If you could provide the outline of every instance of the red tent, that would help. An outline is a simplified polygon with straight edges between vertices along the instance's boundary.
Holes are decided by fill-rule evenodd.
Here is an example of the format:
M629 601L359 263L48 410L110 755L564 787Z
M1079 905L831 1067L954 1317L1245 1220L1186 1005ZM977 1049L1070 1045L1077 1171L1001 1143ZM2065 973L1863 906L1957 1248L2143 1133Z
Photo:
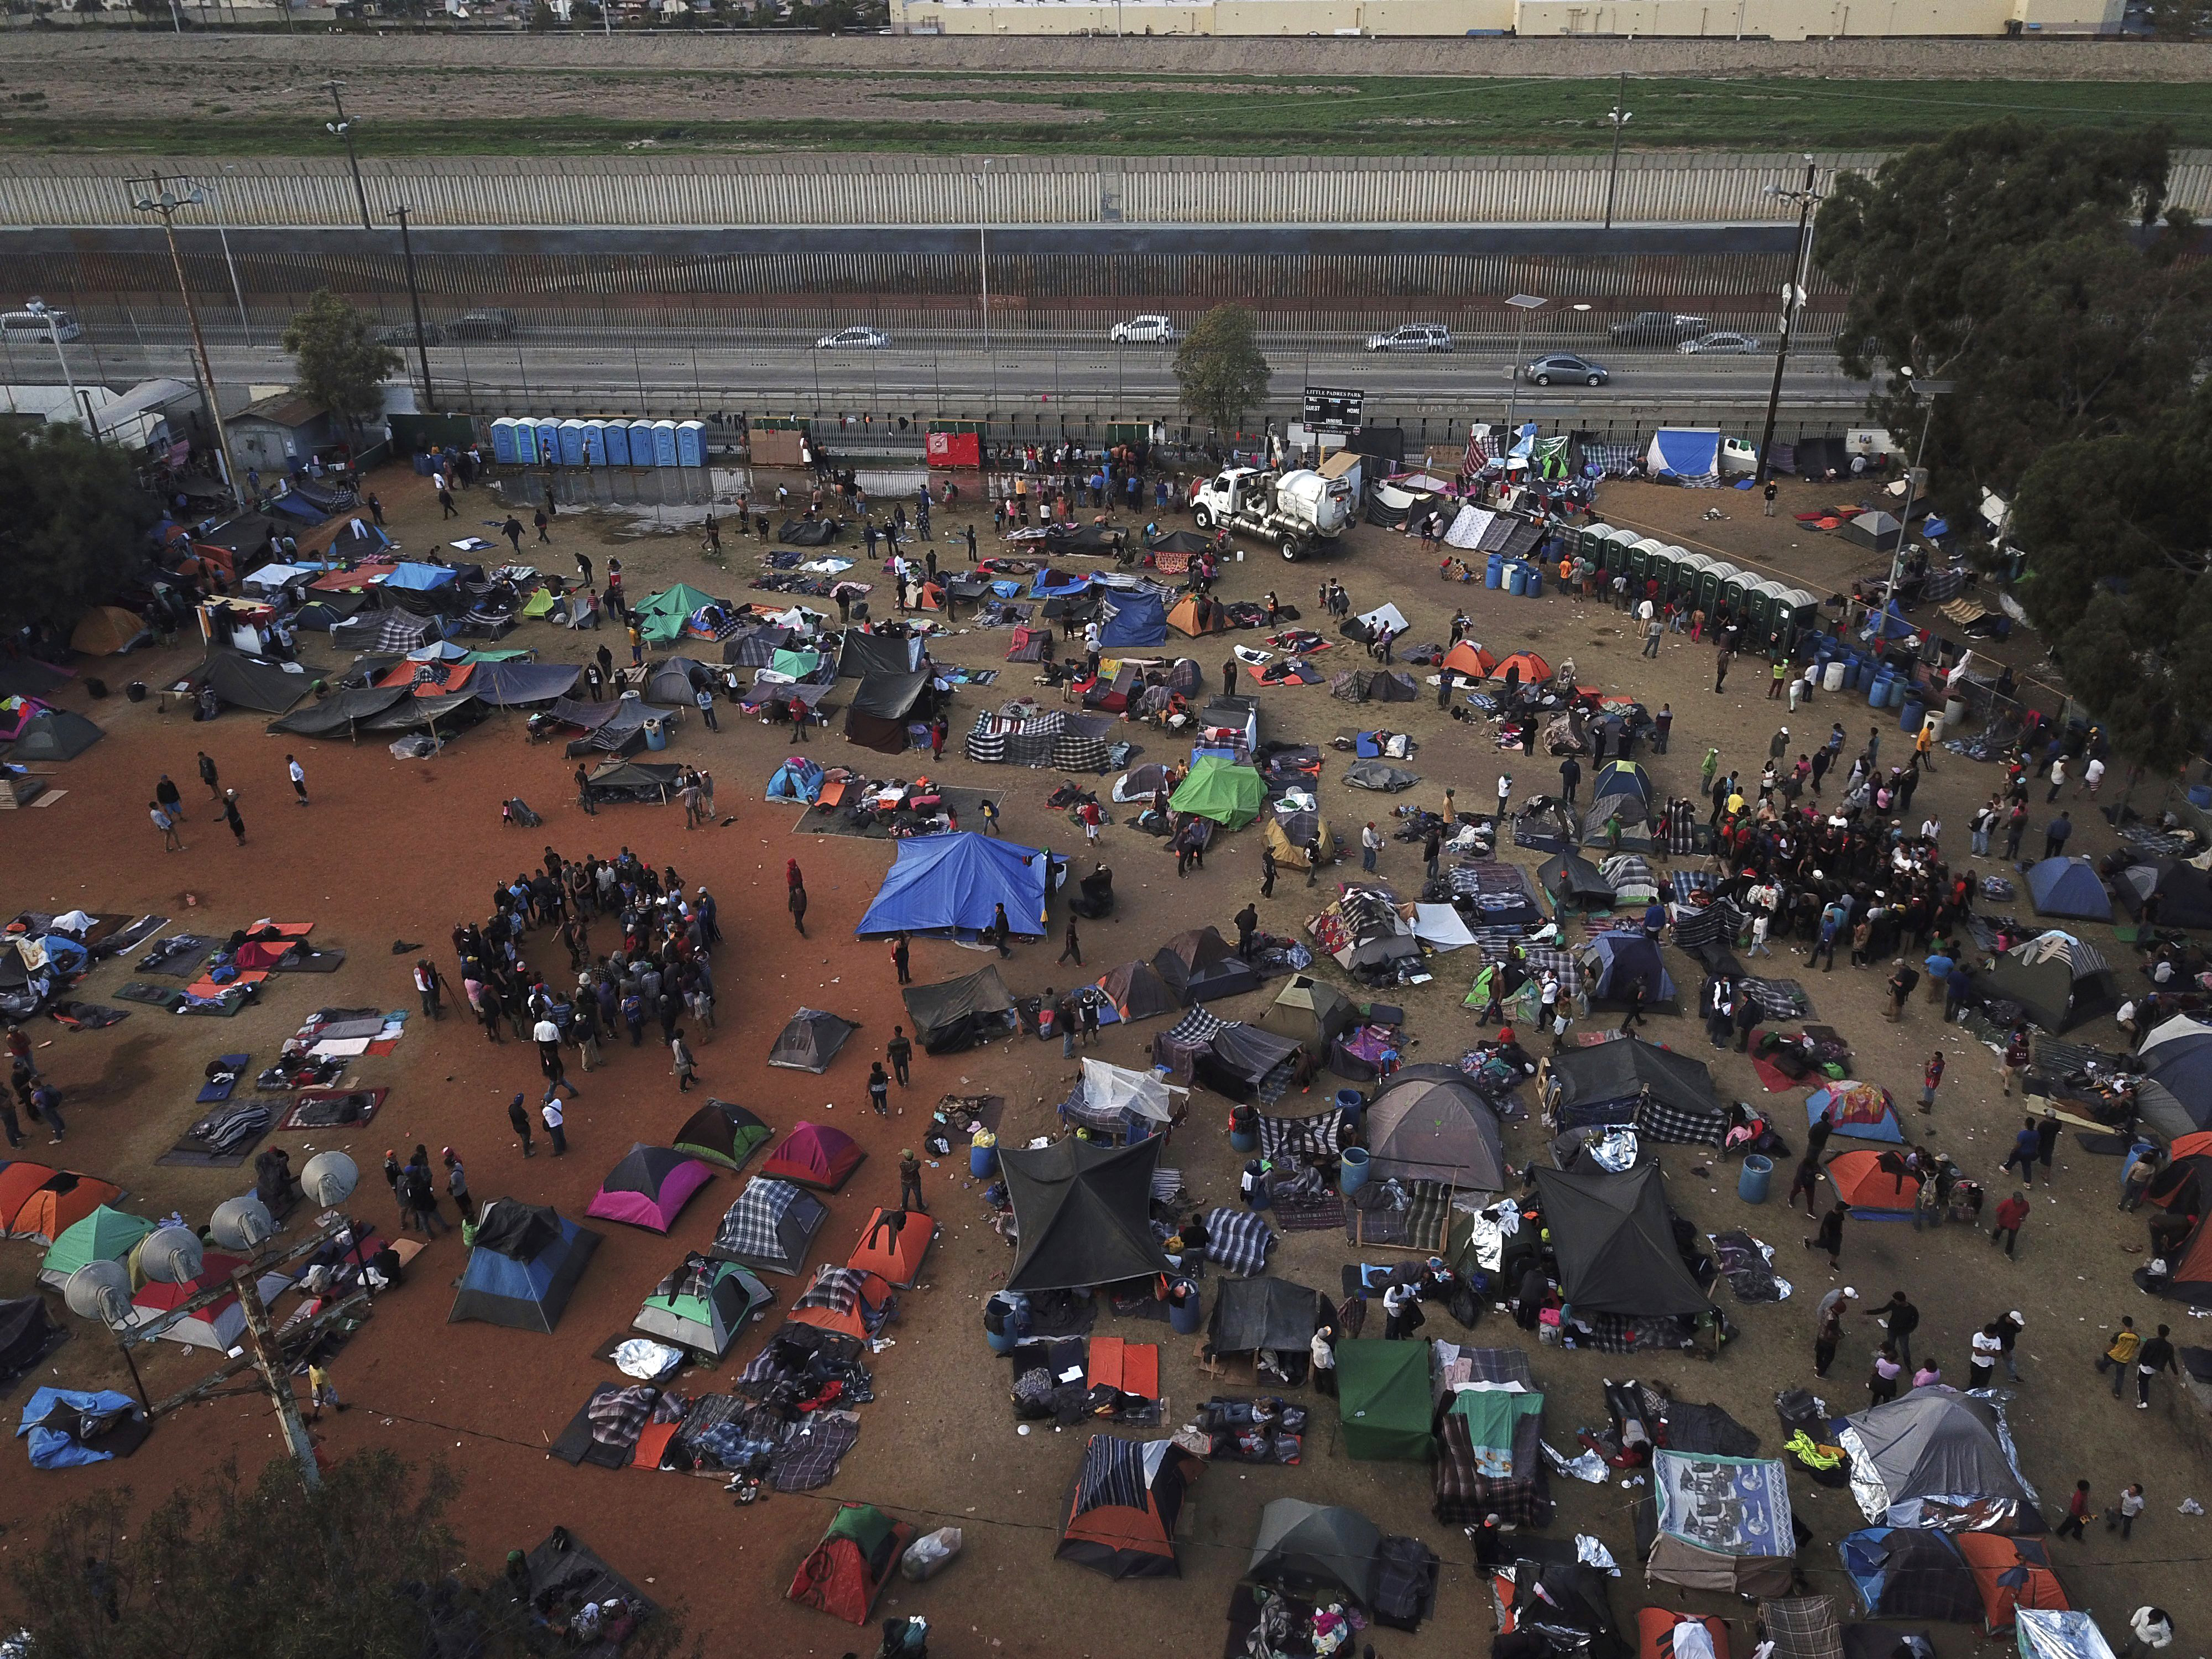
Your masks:
M879 1207L872 1212L860 1239L846 1262L848 1268L878 1276L896 1287L910 1287L915 1283L925 1255L937 1231L937 1224L927 1213L915 1211L886 1211Z
M815 1607L855 1625L866 1625L876 1595L914 1534L912 1527L888 1517L872 1505L848 1504L840 1507L821 1540L801 1564L787 1591L787 1599Z
M2058 1611L2069 1610L2070 1605L2052 1568L2043 1539L1962 1531L1952 1539L1969 1567L1984 1608L1986 1630L1992 1635L2014 1628L2015 1607Z
M1904 1155L1895 1151L1879 1152L1869 1149L1842 1152L1830 1160L1826 1169L1838 1196L1849 1206L1854 1217L1869 1219L1905 1219L1913 1212L1920 1182L1905 1170Z
M849 1137L838 1129L801 1121L773 1149L762 1169L763 1175L830 1191L836 1191L860 1164L866 1155Z
M1487 678L1497 665L1497 659L1473 641L1463 639L1451 648L1439 665L1440 671L1451 671L1467 678L1480 679Z

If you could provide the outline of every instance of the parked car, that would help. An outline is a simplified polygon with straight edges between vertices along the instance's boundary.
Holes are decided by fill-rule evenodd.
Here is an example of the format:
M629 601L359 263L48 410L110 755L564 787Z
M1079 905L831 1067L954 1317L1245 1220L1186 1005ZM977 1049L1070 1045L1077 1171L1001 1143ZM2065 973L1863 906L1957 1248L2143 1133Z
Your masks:
M879 349L886 348L890 343L887 334L872 327L854 326L819 337L815 343L816 349Z
M0 338L11 342L51 343L57 336L64 343L80 338L82 327L70 312L52 308L44 315L26 309L0 313Z
M1602 367L1572 354L1551 354L1534 360L1526 367L1526 377L1538 386L1548 386L1555 381L1580 381L1590 386L1602 386L1609 381L1609 372Z
M1409 324L1389 331L1370 336L1364 348L1370 352L1451 352L1454 347L1449 330L1440 324Z
M1683 342L1676 349L1682 354L1702 355L1735 355L1759 354L1767 349L1758 337L1729 331L1715 331Z
M410 322L380 325L371 330L371 337L374 343L400 349L412 349L416 343L416 325ZM422 337L426 345L441 345L446 338L446 331L439 324L425 321L422 326Z
M1674 344L1711 331L1712 325L1709 319L1694 315L1653 311L1639 313L1631 319L1611 325L1608 332L1614 341L1626 343L1656 343Z
M483 307L468 311L445 327L447 338L464 340L503 340L515 334L519 321L514 311L502 307Z
M1164 315L1147 314L1135 317L1113 325L1109 331L1109 342L1115 343L1174 343L1183 338L1183 331L1176 327L1170 319Z

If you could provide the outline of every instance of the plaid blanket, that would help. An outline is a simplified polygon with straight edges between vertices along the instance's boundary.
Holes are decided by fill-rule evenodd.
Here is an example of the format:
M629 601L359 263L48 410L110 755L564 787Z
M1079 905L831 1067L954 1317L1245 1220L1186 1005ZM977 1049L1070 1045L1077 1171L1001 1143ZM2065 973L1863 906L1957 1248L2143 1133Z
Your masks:
M806 1195L794 1183L756 1176L724 1218L715 1241L715 1249L735 1257L780 1261L784 1252L778 1226L785 1213Z
M1428 1180L1389 1180L1368 1184L1355 1196L1356 1212L1347 1215L1347 1238L1352 1242L1436 1252L1443 1249L1449 1224L1451 1188L1448 1183Z
M1519 1383L1523 1389L1533 1391L1535 1386L1526 1352L1516 1348L1486 1348L1465 1346L1441 1339L1432 1340L1434 1391L1439 1401L1455 1385L1477 1382L1503 1384Z
M1830 1597L1820 1595L1766 1599L1759 1603L1759 1614L1774 1644L1774 1659L1842 1659L1844 1650L1841 1626Z
M1230 1273L1246 1278L1265 1273L1268 1257L1277 1238L1260 1212L1217 1206L1205 1218L1209 1235L1208 1260Z
M1720 1146L1723 1139L1728 1121L1725 1110L1717 1105L1709 1113L1693 1113L1649 1096L1639 1105L1634 1121L1637 1131L1654 1140L1674 1144Z
M811 1491L827 1485L835 1477L840 1460L856 1444L860 1433L858 1415L846 1411L817 1412L802 1420L770 1458L769 1480L775 1490L784 1492Z
M1717 888L1714 878L1711 872L1692 870L1675 869L1670 874L1676 902L1688 904L1692 895L1698 892L1711 892Z
M1144 1448L1139 1442L1100 1434L1088 1443L1078 1481L1073 1513L1078 1516L1102 1507L1120 1507L1142 1510L1147 1504Z
M1522 1419L1514 1428L1514 1468L1527 1472L1500 1480L1479 1474L1467 1419L1453 1413L1444 1413L1439 1456L1432 1475L1432 1512L1440 1522L1457 1525L1477 1524L1493 1513L1508 1524L1537 1527L1548 1526L1553 1513L1547 1462L1540 1451L1540 1418L1534 1414Z
M1609 1353L1624 1354L1643 1352L1690 1349L1693 1345L1695 1324L1687 1317L1663 1316L1649 1319L1614 1314L1577 1314L1572 1331L1574 1346Z
M1771 1020L1800 1020L1811 1016L1810 1003L1801 984L1793 981L1746 976L1741 982L1744 990Z
M1194 1048L1200 1048L1208 1046L1227 1023L1200 1008L1194 1010L1166 1034L1176 1045Z
M1728 945L1741 933L1745 924L1743 915L1729 901L1721 898L1701 908L1681 905L1676 909L1674 921L1674 942L1683 950L1695 950L1709 944Z
M1469 930L1485 960L1501 961L1508 959L1514 947L1525 941L1530 930L1527 925L1495 925L1471 926Z
M1581 451L1586 470L1594 467L1607 477L1626 477L1632 476L1643 453L1636 444L1598 444L1584 443Z
M1342 1116L1333 1110L1318 1115L1293 1118L1260 1116L1258 1126L1261 1152L1264 1158L1279 1161L1294 1155L1311 1161L1334 1156L1342 1146Z

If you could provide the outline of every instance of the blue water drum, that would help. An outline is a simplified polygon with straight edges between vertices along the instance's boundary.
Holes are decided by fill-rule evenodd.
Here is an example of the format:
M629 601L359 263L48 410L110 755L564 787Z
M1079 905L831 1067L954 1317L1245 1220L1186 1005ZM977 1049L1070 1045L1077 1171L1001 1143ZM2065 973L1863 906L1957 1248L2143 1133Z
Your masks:
M1365 1149L1359 1147L1344 1148L1340 1155L1340 1184L1341 1192L1346 1194L1352 1194L1366 1184L1370 1174L1369 1154Z
M1361 1121L1366 1103L1364 1094L1359 1090L1340 1090L1335 1093L1334 1102L1346 1132L1356 1132Z
M1168 1304L1170 1328L1178 1334L1194 1335L1203 1328L1203 1302L1198 1286L1187 1279L1172 1281Z
M1924 718L1924 707L1916 695L1903 702L1899 729L1917 736Z
M1772 1170L1771 1160L1758 1154L1747 1154L1744 1159L1738 1181L1738 1195L1745 1203L1764 1204L1768 1195Z
M1527 585L1527 596L1533 599L1541 597L1543 589L1542 570L1540 566L1532 566L1529 570Z
M1492 589L1498 589L1502 584L1505 561L1501 554L1492 553L1487 557L1485 571L1485 586Z
M1886 705L1893 676L1886 666L1873 678L1869 686L1869 707L1879 708Z

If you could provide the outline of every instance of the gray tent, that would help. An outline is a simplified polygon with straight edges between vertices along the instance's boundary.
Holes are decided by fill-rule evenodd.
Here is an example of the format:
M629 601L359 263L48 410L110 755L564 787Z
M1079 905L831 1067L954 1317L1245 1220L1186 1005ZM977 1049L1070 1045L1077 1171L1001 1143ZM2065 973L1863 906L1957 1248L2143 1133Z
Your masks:
M2031 1020L2055 1036L2118 1005L2118 994L2109 965L2094 947L2073 935L2054 929L2024 942L1996 957L1990 969L1975 975L1975 988L1987 998L2008 1000L2019 1004Z
M1330 1322L1333 1309L1322 1293L1285 1279L1265 1276L1248 1279L1224 1279L1219 1281L1209 1327L1208 1346L1215 1354L1237 1354L1267 1350L1297 1353L1307 1350L1315 1330Z
M1382 1535L1374 1523L1358 1511L1287 1498L1271 1501L1263 1510L1243 1582L1251 1585L1284 1588L1327 1602L1347 1595L1364 1608L1372 1608L1377 1596Z
M1537 878L1545 891L1558 905L1609 908L1614 901L1614 891L1595 865L1572 851L1563 851L1543 861L1537 868Z
M1040 1148L1002 1149L1001 1164L1017 1228L1018 1257L1005 1283L1008 1290L1035 1291L1105 1285L1164 1273L1169 1268L1149 1221L1151 1182L1164 1139L1154 1136L1125 1147L1109 1148L1068 1137Z
M1915 1389L1900 1398L1848 1417L1839 1441L1849 1454L1853 1495L1869 1522L1899 1526L2011 1533L2039 1533L2045 1529L2034 1492L2020 1473L2005 1419L1995 1401L1944 1389Z
M837 652L839 678L863 678L902 676L916 672L924 660L925 641L918 637L896 637L849 628L843 632Z
M210 650L193 677L212 688L223 703L278 715L287 713L308 693L310 680L305 674L290 672L272 662L231 650Z
M1406 1066L1392 1075L1369 1107L1366 1129L1372 1176L1449 1181L1460 1189L1488 1192L1504 1191L1507 1167L1496 1112L1456 1066L1424 1064Z
M269 725L269 732L305 736L350 735L362 722L381 714L413 694L408 686L397 685L356 688L340 691L301 708Z
M803 1007L791 1018L774 1045L768 1063L772 1066L804 1070L817 1074L825 1072L839 1050L858 1026L831 1013Z
M1379 759L1356 760L1346 770L1342 781L1349 787L1385 793L1393 793L1413 787L1420 781L1420 775Z
M104 730L85 717L67 709L46 709L34 715L27 722L13 744L10 758L18 763L70 760L105 736Z
M513 661L476 664L467 683L468 689L487 705L505 707L552 702L566 696L574 687L582 671L577 665Z
M1291 981L1257 1023L1261 1029L1299 1044L1316 1064L1325 1060L1336 1036L1358 1022L1358 1010L1350 999L1327 983L1300 975Z
M704 665L693 659L678 656L665 659L652 670L646 689L646 701L668 706L691 706L698 684L707 681L709 672Z
M908 986L901 994L915 1028L915 1036L932 1055L960 1052L1014 1030L1013 1001L994 963L962 978L926 986Z

